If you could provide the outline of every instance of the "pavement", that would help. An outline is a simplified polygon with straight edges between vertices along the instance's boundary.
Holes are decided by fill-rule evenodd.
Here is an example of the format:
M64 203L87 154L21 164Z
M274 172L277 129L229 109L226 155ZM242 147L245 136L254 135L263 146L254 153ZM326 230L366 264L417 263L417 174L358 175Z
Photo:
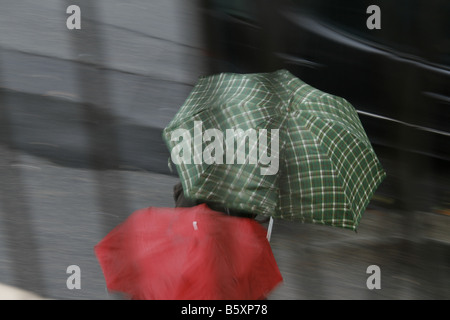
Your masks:
M119 0L71 1L43 0L39 2L4 0L0 17L0 178L0 299L12 299L117 300L123 297L106 289L102 272L92 249L108 232L135 210L149 206L173 206L172 187L179 180L167 167L168 152L161 139L161 131L177 111L199 76L208 73L209 57L205 56L202 44L199 6L181 0L129 1L125 4ZM268 297L274 300L318 299L450 299L450 217L445 210L401 210L390 205L394 197L388 181L365 213L357 233L327 227L275 220L270 244L285 281ZM67 30L65 8L71 4L78 4L82 10L82 30ZM368 268L374 265L380 269L380 289L370 289ZM69 288L70 266L78 266L80 271L80 288ZM398 176L390 159L381 158L391 176ZM440 183L449 181L446 176L435 179Z

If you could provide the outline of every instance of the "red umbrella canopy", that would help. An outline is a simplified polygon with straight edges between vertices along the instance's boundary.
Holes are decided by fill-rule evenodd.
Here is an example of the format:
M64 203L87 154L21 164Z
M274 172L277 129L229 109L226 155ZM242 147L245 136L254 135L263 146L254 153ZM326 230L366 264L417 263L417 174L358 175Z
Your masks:
M161 208L151 207L136 211L126 220L115 228L95 246L95 253L102 268L108 289L125 293L133 299L182 300L250 300L264 298L283 280L266 237L266 230L257 222L251 219L234 217L214 211L203 204L189 208Z

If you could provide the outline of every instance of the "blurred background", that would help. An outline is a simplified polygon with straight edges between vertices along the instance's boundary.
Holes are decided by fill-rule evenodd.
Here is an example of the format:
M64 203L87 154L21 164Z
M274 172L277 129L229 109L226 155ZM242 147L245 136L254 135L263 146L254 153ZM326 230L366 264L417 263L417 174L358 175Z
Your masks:
M271 294L270 299L450 299L450 2L443 0L352 1L310 0L271 1L265 0L149 0L99 0L95 1L71 0L1 0L0 23L0 283L53 299L122 299L106 290L102 272L92 248L113 228L135 210L149 206L174 206L172 191L179 179L168 167L169 153L161 137L162 130L176 113L200 76L221 72L264 72L284 68L314 87L345 98L354 105L388 175L364 215L357 233L325 227L275 220L271 244L285 282ZM81 30L68 30L66 8L77 4L81 9ZM381 9L381 29L369 30L366 25L368 6L374 4ZM378 265L381 271L381 289L368 290L366 283L369 265ZM81 271L81 289L67 289L67 267L78 265Z

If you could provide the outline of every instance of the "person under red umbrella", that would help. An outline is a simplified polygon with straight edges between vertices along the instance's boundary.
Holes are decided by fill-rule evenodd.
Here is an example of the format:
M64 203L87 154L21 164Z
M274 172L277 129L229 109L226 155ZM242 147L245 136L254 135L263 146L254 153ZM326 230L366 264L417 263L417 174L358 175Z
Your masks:
M211 209L205 203L191 207L181 207L182 198L177 198L176 208L159 208L151 207L135 211L127 220L115 228L95 246L95 253L100 263L109 290L122 292L133 299L182 300L243 300L264 299L283 280L266 236L267 232L260 224L253 219L231 216Z

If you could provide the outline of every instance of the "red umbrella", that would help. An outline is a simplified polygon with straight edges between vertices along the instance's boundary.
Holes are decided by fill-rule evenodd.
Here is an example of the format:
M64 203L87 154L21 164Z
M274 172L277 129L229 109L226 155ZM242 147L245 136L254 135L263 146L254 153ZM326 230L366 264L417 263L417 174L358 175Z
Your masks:
M95 252L103 271L108 290L124 292L134 299L187 300L245 300L265 298L272 289L283 280L266 237L266 230L257 222L252 219L233 217L212 210L203 204L190 208L158 208L152 207L136 211L125 221L114 229L95 246Z

